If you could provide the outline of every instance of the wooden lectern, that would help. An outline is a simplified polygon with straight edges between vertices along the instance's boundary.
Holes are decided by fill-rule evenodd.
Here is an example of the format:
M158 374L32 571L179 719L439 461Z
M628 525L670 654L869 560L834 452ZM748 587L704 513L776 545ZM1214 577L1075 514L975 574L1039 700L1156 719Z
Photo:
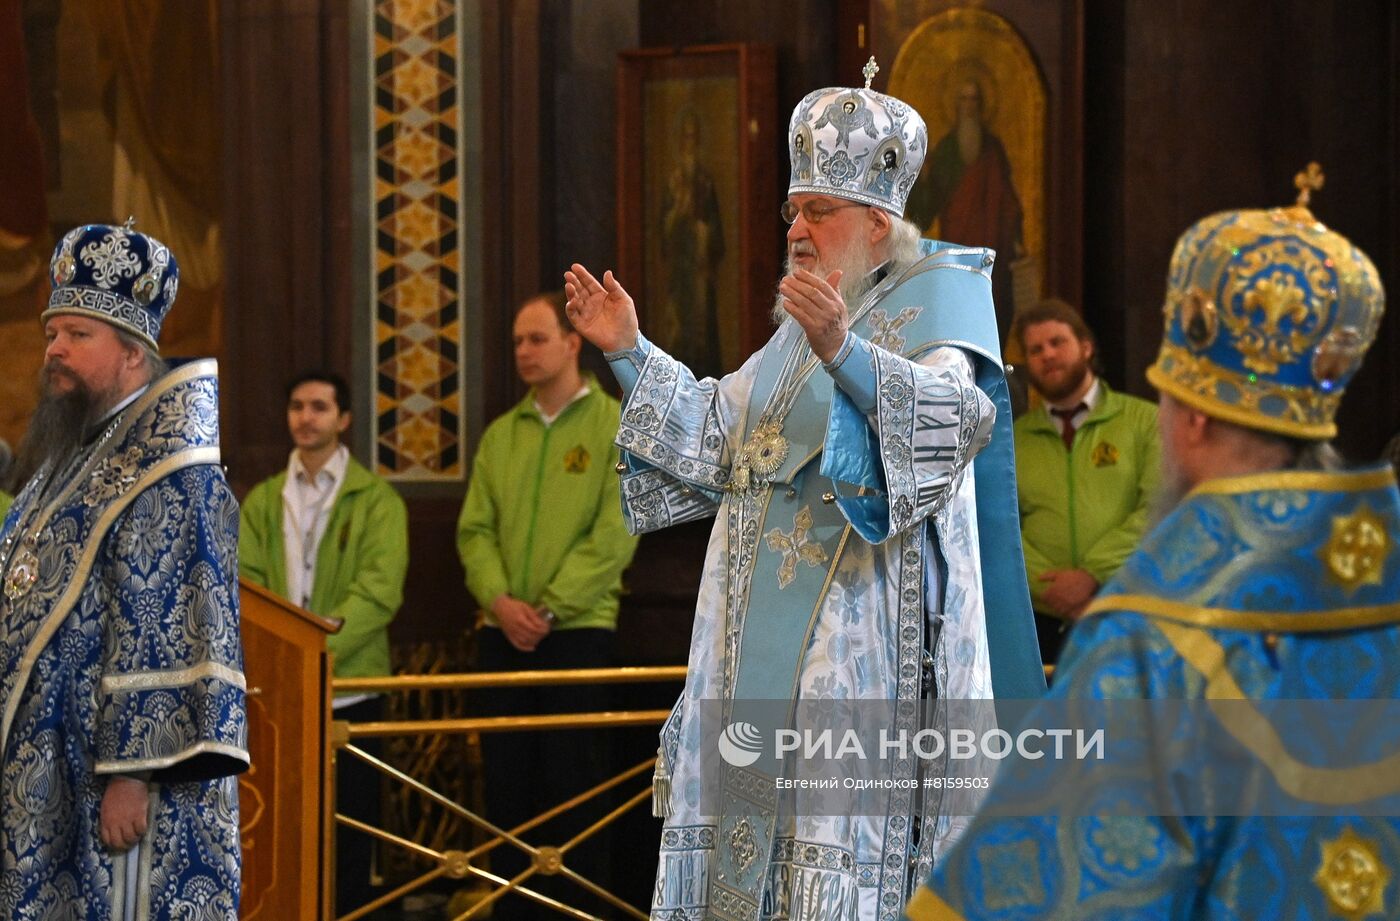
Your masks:
M240 819L243 856L241 918L260 921L318 921L328 915L329 889L320 872L333 830L329 748L330 674L326 636L339 630L338 623L317 616L260 587L240 579L241 624L248 695L250 770L240 777Z

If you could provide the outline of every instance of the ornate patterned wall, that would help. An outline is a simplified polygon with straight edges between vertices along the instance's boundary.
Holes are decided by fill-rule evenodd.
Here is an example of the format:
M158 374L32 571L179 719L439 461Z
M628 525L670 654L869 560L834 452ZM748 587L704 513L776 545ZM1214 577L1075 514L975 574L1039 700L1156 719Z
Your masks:
M359 223L371 240L371 360L356 363L368 373L372 455L377 473L397 481L460 482L465 474L466 402L464 396L464 261L461 121L463 52L456 3L440 0L377 0L367 5L372 65L365 77L371 84L364 96L370 111L366 124L370 144L368 197L361 199L373 211Z

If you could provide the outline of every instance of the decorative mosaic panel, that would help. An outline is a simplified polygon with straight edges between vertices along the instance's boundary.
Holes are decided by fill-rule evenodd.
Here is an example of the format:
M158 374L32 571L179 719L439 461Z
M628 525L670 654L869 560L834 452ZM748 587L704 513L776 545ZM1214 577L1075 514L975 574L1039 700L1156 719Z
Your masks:
M372 51L371 188L374 273L370 285L374 313L372 332L373 451L377 473L397 481L460 481L464 474L465 421L462 360L461 149L459 134L461 67L456 4L442 0L375 0L370 6Z

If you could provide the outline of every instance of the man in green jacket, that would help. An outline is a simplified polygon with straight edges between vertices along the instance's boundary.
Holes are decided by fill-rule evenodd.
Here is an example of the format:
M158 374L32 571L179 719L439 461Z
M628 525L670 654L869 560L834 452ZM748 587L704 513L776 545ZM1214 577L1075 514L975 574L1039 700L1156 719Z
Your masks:
M10 473L13 457L12 452L8 444L4 439L0 439L0 483L5 483ZM0 489L0 525L13 501L13 497L2 489Z
M340 439L351 422L346 381L334 373L312 371L297 376L288 387L287 421L294 445L286 470L255 486L242 504L239 549L240 572L244 577L317 614L341 621L341 629L327 640L337 678L387 675L390 671L388 627L401 605L408 558L406 505L394 489L355 460ZM372 841L360 832L338 830L336 914L344 914L370 899ZM356 758L342 757L337 761L337 810L377 826L380 812L379 774ZM335 718L352 722L376 721L383 717L383 700L375 695L340 695L333 703ZM360 745L374 753L376 744Z
M1049 298L1018 316L1013 330L1025 353L1028 376L1044 405L1022 415L1014 424L1017 483L1024 553L1043 660L1054 663L1067 631L1099 589L1135 549L1148 523L1149 507L1159 482L1160 448L1155 406L1147 401L1111 390L1092 370L1096 341L1078 311L1062 301Z
M485 616L478 637L479 666L486 672L611 666L622 578L637 545L622 521L615 441L620 405L579 369L580 337L567 322L562 291L529 300L517 310L513 330L516 370L530 389L522 401L487 427L475 456L469 488L459 517L457 539L468 588ZM533 815L533 806L557 802L602 780L608 767L603 746L581 744L574 733L485 734L482 741L489 817L508 830ZM482 704L499 715L602 711L610 705L603 686L576 686L498 689L487 693ZM507 846L492 853L493 871L508 877L524 860ZM532 905L509 897L497 906L496 918L529 917ZM603 873L602 863L580 864L578 859L599 851L595 845L571 853L571 867L591 877ZM540 840L562 840L567 832L553 826ZM577 888L557 893L573 903Z

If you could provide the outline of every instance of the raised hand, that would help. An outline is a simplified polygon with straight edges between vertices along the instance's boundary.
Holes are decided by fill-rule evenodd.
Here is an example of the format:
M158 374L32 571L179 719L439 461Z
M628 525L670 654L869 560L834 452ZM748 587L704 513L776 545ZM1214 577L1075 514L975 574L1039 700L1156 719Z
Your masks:
M620 351L632 348L636 343L638 324L634 301L617 281L610 270L605 272L601 283L581 264L573 264L565 274L566 311L573 326L583 337L606 352Z
M842 274L841 270L834 271L825 279L808 270L800 268L780 281L779 290L784 299L783 307L803 328L814 354L825 362L834 358L844 341L849 324L848 310L838 287Z

